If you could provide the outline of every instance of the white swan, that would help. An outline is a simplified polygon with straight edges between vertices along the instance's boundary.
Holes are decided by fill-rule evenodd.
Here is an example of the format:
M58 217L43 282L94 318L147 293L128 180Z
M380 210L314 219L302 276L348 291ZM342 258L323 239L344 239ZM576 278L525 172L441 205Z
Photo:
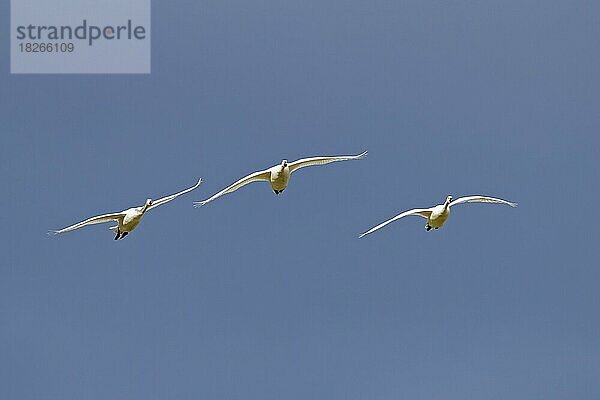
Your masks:
M115 240L124 238L127 234L135 229L141 220L145 212L159 206L169 202L179 196L189 192L195 189L202 183L201 177L194 186L172 195L161 198L155 201L147 199L143 207L138 207L130 208L121 212L96 216L62 229L53 231L49 233L58 234L74 230L84 226L112 221L117 221L119 225L109 228L116 233Z
M367 155L367 150L362 153L354 156L323 156L300 159L290 163L284 159L281 163L270 168L262 171L255 172L237 181L204 201L194 202L194 207L198 207L206 204L225 194L230 193L249 183L257 181L266 181L270 183L271 187L275 194L279 194L284 191L288 184L291 173L298 169L308 166L327 164L332 162L361 159Z
M440 205L425 209L413 209L402 213L382 223L359 235L360 238L372 233L388 224L406 216L413 215L417 215L427 219L426 230L437 229L443 226L447 219L450 213L450 207L458 204L470 202L499 203L508 205L515 208L518 204L501 199L483 196L469 196L459 198L453 201L452 196L447 196L445 203Z

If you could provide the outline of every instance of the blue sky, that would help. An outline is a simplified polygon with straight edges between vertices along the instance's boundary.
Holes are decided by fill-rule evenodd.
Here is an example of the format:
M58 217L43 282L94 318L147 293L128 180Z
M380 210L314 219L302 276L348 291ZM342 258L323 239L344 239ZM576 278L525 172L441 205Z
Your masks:
M598 198L600 7L597 2L573 1L438 2L226 1L153 3L151 75L10 75L8 57L0 65L0 164L3 178L0 286L0 395L4 399L391 399L597 399L600 395L600 299L595 206ZM197 210L191 206L248 172L308 155L357 153L368 148L368 159L300 170L282 196L274 196L267 184L253 184ZM206 181L196 191L148 214L134 233L116 243L107 225L92 226L54 239L44 233L102 212L118 211L190 186L201 176ZM458 206L442 230L426 232L421 218L407 218L359 241L355 235L405 209L438 204L448 195L488 194L519 202L519 208L482 204ZM9 7L4 1L0 13L8 27ZM0 47L8 55L8 39Z

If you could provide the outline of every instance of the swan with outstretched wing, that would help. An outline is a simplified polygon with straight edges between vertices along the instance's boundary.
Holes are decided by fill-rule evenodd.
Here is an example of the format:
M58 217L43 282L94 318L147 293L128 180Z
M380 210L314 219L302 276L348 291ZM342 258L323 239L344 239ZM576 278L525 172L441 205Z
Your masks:
M85 226L107 222L116 221L117 225L110 228L116 233L115 240L124 238L130 232L136 228L147 211L171 201L178 197L195 189L202 183L201 177L195 185L179 192L156 200L147 199L143 206L130 208L121 212L101 215L93 217L59 230L50 231L49 233L55 234L59 234L74 230Z
M334 162L361 159L367 156L367 150L359 155L341 156L323 156L306 158L300 159L290 163L285 159L279 164L265 170L255 172L239 180L205 200L193 203L195 207L202 206L212 201L225 194L230 193L250 183L258 181L265 181L269 183L274 193L279 194L285 190L288 185L291 174L296 170L304 167L316 165L322 165Z
M427 219L426 230L437 229L443 226L450 214L450 207L454 205L473 202L492 203L506 204L512 207L516 207L517 203L510 202L502 199L484 196L469 196L463 197L453 200L452 196L447 196L446 201L442 204L426 209L415 209L404 212L382 223L359 235L359 239L374 232L392 222L409 215L417 215Z

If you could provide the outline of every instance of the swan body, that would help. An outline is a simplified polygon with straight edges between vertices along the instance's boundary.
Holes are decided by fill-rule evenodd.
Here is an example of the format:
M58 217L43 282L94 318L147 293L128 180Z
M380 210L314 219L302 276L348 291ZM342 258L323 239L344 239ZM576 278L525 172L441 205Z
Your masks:
M372 233L388 224L406 216L413 215L417 215L427 219L427 223L425 227L427 231L434 229L438 229L444 225L450 214L451 206L464 203L471 202L497 203L508 205L512 207L516 207L517 203L510 202L502 199L484 196L469 196L463 197L453 200L452 196L447 196L446 201L442 204L430 208L422 209L413 209L402 213L382 223L359 235L360 238Z
M74 230L89 225L113 221L117 222L116 226L110 227L115 233L115 240L121 239L136 228L147 211L171 201L177 197L196 189L202 182L201 177L197 183L193 186L177 193L155 200L147 199L144 206L130 208L121 212L101 215L93 217L59 230L52 231L49 233L59 234Z
M207 199L202 201L194 202L194 206L198 207L206 204L225 194L230 193L252 182L261 181L265 181L269 183L274 193L279 194L285 190L288 185L292 173L296 170L307 166L328 164L332 162L362 159L367 155L367 150L359 155L347 156L323 156L306 158L300 159L290 163L285 159L279 164L265 170L255 172L239 180Z
M289 182L291 176L291 172L290 167L287 162L287 160L283 160L281 165L275 166L269 169L269 182L273 191L277 194L281 193L287 186Z

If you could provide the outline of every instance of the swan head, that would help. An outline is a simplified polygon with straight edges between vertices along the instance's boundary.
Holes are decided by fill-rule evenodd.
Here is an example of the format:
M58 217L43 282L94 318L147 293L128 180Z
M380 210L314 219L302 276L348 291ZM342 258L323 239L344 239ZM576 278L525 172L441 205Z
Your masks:
M144 206L142 210L142 212L145 212L148 208L149 207L153 204L151 199L147 199Z
M282 159L281 166L284 168L288 166L288 162L285 158L283 161Z

